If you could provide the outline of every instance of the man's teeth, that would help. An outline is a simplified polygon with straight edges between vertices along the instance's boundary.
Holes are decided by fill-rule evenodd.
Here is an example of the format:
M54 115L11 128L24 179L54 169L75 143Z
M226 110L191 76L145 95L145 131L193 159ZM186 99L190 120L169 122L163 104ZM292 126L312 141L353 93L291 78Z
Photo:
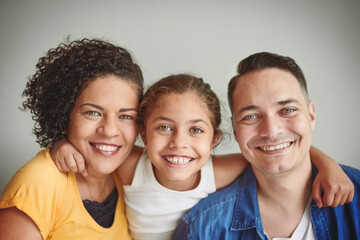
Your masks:
M95 145L96 147L97 148L102 151L107 151L109 152L114 151L118 148L117 146L105 145Z
M189 163L192 159L193 158L187 157L181 157L169 156L165 156L165 159L169 162L173 164L182 165L180 164L185 164Z
M291 143L285 143L281 144L273 146L268 146L262 147L260 148L264 151L271 151L285 148L291 145L289 144Z

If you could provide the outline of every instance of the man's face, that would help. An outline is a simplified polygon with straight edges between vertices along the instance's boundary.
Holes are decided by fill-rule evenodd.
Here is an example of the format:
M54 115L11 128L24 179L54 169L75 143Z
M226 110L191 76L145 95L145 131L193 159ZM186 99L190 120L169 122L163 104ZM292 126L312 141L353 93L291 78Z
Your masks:
M311 132L315 126L315 108L313 102L307 103L306 99L297 80L290 72L274 68L268 68L260 71L256 71L245 74L239 79L234 91L233 98L233 125L235 137L243 154L253 167L255 171L259 171L266 174L282 174L295 170L303 162L309 159L309 151L311 143Z

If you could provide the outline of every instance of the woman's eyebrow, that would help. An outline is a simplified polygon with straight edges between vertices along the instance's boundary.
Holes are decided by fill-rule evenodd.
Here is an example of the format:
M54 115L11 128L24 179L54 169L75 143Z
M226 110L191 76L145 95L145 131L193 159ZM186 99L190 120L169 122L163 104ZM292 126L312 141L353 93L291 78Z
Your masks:
M132 108L122 108L118 111L120 112L124 112L133 111L138 112L138 109Z
M90 106L96 108L100 110L104 110L104 108L98 105L90 103L84 103L86 104L82 104L80 107L86 106ZM120 112L124 112L133 111L138 112L138 109L134 108L122 108L118 111Z

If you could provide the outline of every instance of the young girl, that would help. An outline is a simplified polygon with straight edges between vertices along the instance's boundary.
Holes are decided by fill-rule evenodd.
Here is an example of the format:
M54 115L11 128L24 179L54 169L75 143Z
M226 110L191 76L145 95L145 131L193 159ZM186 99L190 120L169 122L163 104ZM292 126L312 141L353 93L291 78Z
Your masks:
M132 237L136 239L169 239L179 220L187 211L199 201L218 189L228 185L247 168L248 164L244 158L239 154L223 156L210 156L210 151L220 142L222 134L219 128L221 120L219 100L208 84L204 83L202 79L188 75L182 74L163 78L148 89L144 96L138 115L140 134L146 148L135 147L127 160L116 170L123 183L125 192L126 212ZM79 170L83 170L83 161L69 143L63 143L63 145L53 150L53 157L60 170L68 170L67 166L76 163ZM324 172L325 165L332 161L318 160L326 157L317 151L312 156L319 170ZM335 167L331 167L331 172L342 178L348 180L344 174ZM345 196L344 201L348 198L348 193L341 192L339 196ZM76 155L76 159L69 157L69 152ZM353 187L349 181L344 186L348 186ZM334 193L329 193L330 198L334 198ZM320 188L316 186L314 190L320 192Z

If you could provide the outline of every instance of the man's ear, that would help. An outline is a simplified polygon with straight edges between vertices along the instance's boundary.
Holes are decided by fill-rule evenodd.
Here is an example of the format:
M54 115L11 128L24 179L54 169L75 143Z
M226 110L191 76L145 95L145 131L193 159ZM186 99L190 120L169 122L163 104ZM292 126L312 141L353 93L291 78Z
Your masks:
M237 136L236 132L236 128L235 124L233 120L233 118L231 115L230 120L232 124L233 132L233 133L236 140L237 142L236 136Z
M316 125L316 110L315 105L313 101L310 101L309 104L309 115L310 119L311 129L314 130Z
M146 141L146 134L145 127L144 126L140 126L139 128L139 132L142 140L145 146L146 146L147 142Z

